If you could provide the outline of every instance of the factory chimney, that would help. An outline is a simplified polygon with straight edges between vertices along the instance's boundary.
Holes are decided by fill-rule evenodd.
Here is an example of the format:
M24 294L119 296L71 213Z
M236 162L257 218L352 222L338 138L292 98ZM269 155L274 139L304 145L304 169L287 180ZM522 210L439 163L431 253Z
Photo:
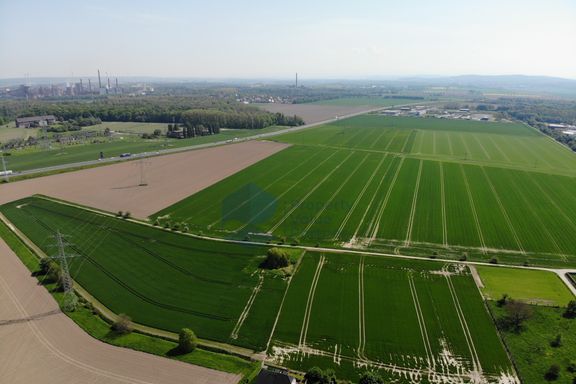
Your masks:
M100 71L98 69L98 75L99 89L100 89L102 88L101 81Z

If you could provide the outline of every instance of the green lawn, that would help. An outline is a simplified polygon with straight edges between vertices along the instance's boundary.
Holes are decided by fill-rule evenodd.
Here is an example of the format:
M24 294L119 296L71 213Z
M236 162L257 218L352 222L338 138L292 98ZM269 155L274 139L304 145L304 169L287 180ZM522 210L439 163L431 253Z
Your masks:
M483 285L482 292L488 298L494 300L499 299L504 294L508 294L511 298L524 301L528 303L557 306L565 306L571 300L576 299L556 274L546 271L530 270L496 267L480 266L476 267L481 278Z
M561 369L559 379L552 383L565 384L573 384L576 377L576 373L572 373L567 370L569 363L576 364L576 320L562 317L563 309L540 306L532 306L533 316L524 323L524 330L518 334L511 332L501 332L508 346L524 383L533 384L547 382L543 376L552 364L558 364ZM550 343L557 335L561 335L562 345L558 347L552 347ZM497 317L502 314L502 310L492 302L491 306Z

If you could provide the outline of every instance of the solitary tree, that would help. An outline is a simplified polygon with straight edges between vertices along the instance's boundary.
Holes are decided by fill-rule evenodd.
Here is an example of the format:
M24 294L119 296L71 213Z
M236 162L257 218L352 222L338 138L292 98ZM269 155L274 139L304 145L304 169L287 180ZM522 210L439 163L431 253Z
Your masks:
M524 321L528 320L532 315L532 310L529 305L519 301L513 300L509 300L505 307L504 307L507 314L505 319L504 325L505 325L512 330L517 333L521 331Z
M554 348L558 348L558 347L562 346L562 338L561 334L559 334L550 342L550 346Z
M179 334L179 339L178 348L179 352L184 353L189 353L195 350L197 346L198 342L197 336L195 334L192 330L187 328L182 328Z

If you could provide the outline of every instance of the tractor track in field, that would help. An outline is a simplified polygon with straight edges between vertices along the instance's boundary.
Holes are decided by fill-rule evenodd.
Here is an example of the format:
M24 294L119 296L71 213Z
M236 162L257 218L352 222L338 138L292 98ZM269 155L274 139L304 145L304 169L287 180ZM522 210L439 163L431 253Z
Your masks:
M423 160L420 160L416 183L413 196L411 210L409 217L408 227L404 246L409 247L411 243L411 239L413 230L413 227L417 206L419 190L421 177L423 165Z
M499 146L490 135L488 138L492 143L499 153L500 153L507 163L512 163L511 159L507 156L507 155Z
M489 153L485 148L481 141L479 140L475 134L472 135L473 138L477 143L480 147L484 154L488 160L492 160L492 159Z
M299 237L303 237L316 222L330 204L343 188L348 182L356 173L366 160L370 154L366 154L366 155L362 160L356 167L346 178L334 192L314 217L307 225L303 231L299 235Z
M301 204L308 199L308 197L318 189L325 181L329 179L331 175L341 167L341 166L356 152L352 151L318 183L314 185L314 187L308 191L308 193L284 215L281 219L268 230L267 233L272 233L283 223L284 223Z
M295 183L293 184L282 193L276 197L273 201L268 204L245 223L239 227L234 230L234 232L239 232L245 228L265 211L278 201L291 190L297 186L301 182L304 180L321 166L339 152L336 151L319 163L312 169L303 176Z
M222 222L228 217L245 205L245 204L259 196L263 193L269 188L274 185L301 168L303 166L307 164L318 156L322 152L318 152L314 154L314 155L302 162L297 166L293 168L289 171L276 179L261 189L259 192L245 200L233 209L225 214L218 220L213 222L206 227L210 230L212 227L220 222ZM284 165L280 164L279 168ZM214 204L220 204L218 202Z
M321 272L322 269L325 262L325 257L323 253L319 259L318 263L310 288L307 300L305 312L301 329L299 341L299 347L305 347L310 318L311 313L314 300L315 294L316 289Z
M241 328L248 315L257 295L261 289L264 281L264 276L261 271L258 275L258 284L254 288L251 295L248 300L243 310L240 315L236 324L231 333L230 338L233 339L237 339Z
M382 202L379 210L374 218L373 225L373 230L369 237L368 234L365 237L369 239L367 245L368 247L376 237L378 233L379 229L380 222L383 214L387 206L394 187L396 183L399 174L405 159L406 158L402 157L397 168L393 178L391 182L384 200ZM370 233L370 227L368 231Z
M359 309L358 313L359 317L359 342L357 354L359 359L362 361L366 361L368 360L365 354L366 336L365 313L365 305L364 282L364 278L365 256L361 256L359 264L359 281L358 285L359 295L358 299L359 301Z
M414 304L414 309L416 312L416 316L418 319L418 326L420 329L420 333L426 354L426 358L428 361L428 366L430 370L435 370L436 366L436 360L434 357L434 353L432 350L432 346L430 343L430 339L428 336L428 331L426 328L426 321L424 315L420 306L420 300L418 297L418 293L416 290L416 284L414 284L414 277L412 272L408 272L408 284L410 287L410 292L412 295L412 301Z
M482 248L482 252L486 255L486 245L477 213L476 208L467 176L462 165L460 165L460 170L463 177L464 182L469 202L473 216L477 231Z
M363 188L355 200L353 204L347 213L336 233L331 240L336 241L339 237L356 208L356 207L364 195L369 186L371 185L372 181L378 172L385 159L388 157L387 155L383 156L375 169L369 179L365 184Z
M440 181L441 203L442 222L443 230L443 241L444 247L448 247L447 226L446 202L445 191L445 185L444 174L443 163L439 162Z
M526 253L524 248L515 229L505 208L495 188L484 167L481 167L484 176L493 194L496 199L501 212L503 215L509 228L513 235L517 245L522 253Z

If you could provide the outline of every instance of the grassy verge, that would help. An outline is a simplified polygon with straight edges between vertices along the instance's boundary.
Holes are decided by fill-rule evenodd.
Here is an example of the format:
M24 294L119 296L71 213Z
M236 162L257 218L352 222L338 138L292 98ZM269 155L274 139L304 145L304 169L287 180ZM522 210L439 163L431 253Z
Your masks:
M547 382L545 375L551 365L556 364L561 368L558 379L552 382L560 384L570 384L576 381L576 372L570 372L568 368L570 364L576 364L576 319L566 319L562 315L565 309L540 306L532 306L533 316L524 323L524 329L519 333L503 331L502 335L514 359L520 375L524 383L530 384ZM494 302L489 303L496 317L503 316L503 309L496 306ZM560 346L554 348L550 343L560 334L562 342Z
M235 356L217 353L198 348L193 353L177 356L169 356L170 352L178 345L174 342L134 332L129 334L118 335L110 331L110 326L90 308L89 304L83 303L75 311L66 313L70 318L92 337L115 346L123 347L145 352L205 367L235 374L240 374L243 378L242 382L249 382L257 373L260 366L259 362L253 362ZM14 235L5 224L0 222L0 236L18 256L25 266L32 272L36 272L38 268L38 259L35 254ZM43 284L60 304L62 300L62 294L54 290L54 284Z
M484 295L490 299L496 300L500 298L503 294L507 294L514 299L533 304L557 306L566 306L569 301L574 299L574 297L561 280L552 272L533 270L526 270L509 268L482 266L477 266L476 268L484 285L482 289Z

